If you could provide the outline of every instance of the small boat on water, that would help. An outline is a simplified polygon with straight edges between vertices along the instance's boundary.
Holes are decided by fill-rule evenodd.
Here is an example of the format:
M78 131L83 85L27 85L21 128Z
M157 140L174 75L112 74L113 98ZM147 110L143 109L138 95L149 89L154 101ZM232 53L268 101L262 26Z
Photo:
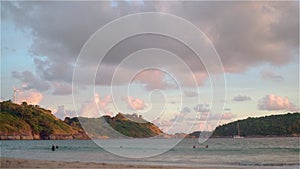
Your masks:
M234 139L240 139L244 138L244 137L240 135L240 132L239 123L237 123L238 134L233 136Z

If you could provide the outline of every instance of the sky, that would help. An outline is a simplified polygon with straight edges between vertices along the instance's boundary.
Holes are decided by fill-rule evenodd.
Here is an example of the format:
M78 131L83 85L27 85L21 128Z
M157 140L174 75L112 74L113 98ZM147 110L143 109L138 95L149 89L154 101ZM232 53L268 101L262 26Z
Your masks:
M232 2L190 2L112 1L90 2L30 2L15 2L3 1L1 7L1 100L13 100L14 89L18 89L17 96L17 103L24 101L50 109L54 115L62 119L66 116L98 117L104 115L116 115L119 111L128 114L137 113L160 127L166 133L187 132L195 130L213 130L216 126L239 119L299 111L299 1L281 2L248 2L244 1Z

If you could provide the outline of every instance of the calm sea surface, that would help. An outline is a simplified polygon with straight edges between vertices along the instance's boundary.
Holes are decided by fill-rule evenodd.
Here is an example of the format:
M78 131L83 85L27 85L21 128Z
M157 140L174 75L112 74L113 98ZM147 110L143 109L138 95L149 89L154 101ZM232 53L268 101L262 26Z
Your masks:
M25 141L1 141L1 157L10 157L32 159L67 161L98 162L112 163L133 164L160 165L193 166L252 166L258 168L293 168L297 169L300 167L299 158L299 138L245 138L244 139L216 138L210 139L200 145L197 139L185 139L174 147L172 146L181 140L171 139L124 139L102 140L95 141L81 140L47 140ZM51 151L52 143L60 147L55 151ZM139 157L148 157L146 158L137 158ZM208 148L204 147L208 144Z

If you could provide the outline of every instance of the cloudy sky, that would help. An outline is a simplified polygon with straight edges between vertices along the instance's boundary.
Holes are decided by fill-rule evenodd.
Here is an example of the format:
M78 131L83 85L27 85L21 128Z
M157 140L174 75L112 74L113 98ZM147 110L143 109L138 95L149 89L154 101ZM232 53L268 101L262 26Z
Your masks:
M51 109L55 115L61 118L65 116L80 116L93 117L106 114L114 115L118 112L142 114L147 120L154 122L169 133L180 131L186 132L192 126L193 130L210 130L219 124L252 116L259 116L284 113L299 110L299 1L285 2L181 2L107 1L105 2L2 2L1 11L1 100L13 100L13 89L18 89L17 102L25 101ZM146 18L141 14L159 12L158 17ZM170 36L173 32L181 34L183 41ZM120 38L127 31L132 31L132 36ZM151 27L164 33L149 33ZM104 50L113 40L117 40L109 50ZM212 111L212 106L221 107L217 112ZM196 27L201 35L191 33ZM199 48L200 53L195 53L194 48ZM216 81L220 88L215 88ZM128 15L136 17L124 17Z

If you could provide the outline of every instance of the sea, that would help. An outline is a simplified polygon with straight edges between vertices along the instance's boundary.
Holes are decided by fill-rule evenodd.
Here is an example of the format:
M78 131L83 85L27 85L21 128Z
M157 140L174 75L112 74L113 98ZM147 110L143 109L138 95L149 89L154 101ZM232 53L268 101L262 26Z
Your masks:
M0 141L1 147L1 157L11 157L15 158L66 161L95 162L101 163L124 164L171 166L210 167L244 167L282 169L300 169L299 154L299 137L275 137L273 138L245 138L241 139L225 138L211 138L201 143L196 139L119 139L97 140L14 140ZM59 147L54 151L51 150L52 145L56 145Z

